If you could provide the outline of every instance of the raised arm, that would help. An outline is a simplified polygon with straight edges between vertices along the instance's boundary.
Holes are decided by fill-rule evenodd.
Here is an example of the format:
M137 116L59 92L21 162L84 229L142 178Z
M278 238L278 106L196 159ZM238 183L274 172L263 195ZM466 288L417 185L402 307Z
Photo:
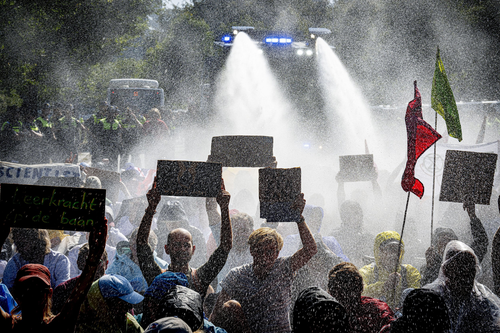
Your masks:
M198 269L198 273L203 284L206 284L206 288L212 282L222 269L226 263L227 257L232 247L232 228L229 213L229 208L230 194L225 189L222 182L222 189L216 199L221 211L221 228L219 245L212 255L210 257L207 262Z
M218 247L220 244L220 231L221 217L218 211L217 210L217 203L216 198L207 197L206 200L206 210L208 218L210 229Z
M54 324L58 328L53 331L64 332L73 332L75 328L81 305L84 301L89 290L94 280L95 274L98 267L101 263L101 259L105 248L107 235L107 218L101 224L95 227L90 234L89 241L89 254L84 268L71 295L64 305L59 315L54 320Z
M301 212L301 218L297 225L299 233L303 247L293 254L291 260L291 267L294 272L296 271L306 264L317 252L317 246L314 238L312 234L305 221L305 219L302 214L305 204L304 194L302 192L295 202L293 208Z
M471 247L476 255L480 263L481 263L487 251L489 243L488 237L484 227L482 223L475 213L475 206L473 202L468 197L463 204L464 211L465 209L469 216L470 220L471 232L473 237L473 241Z
M226 191L224 187L223 187L220 193L216 198L221 210L221 216L220 214L221 224L220 247L222 251L229 253L232 247L232 227L229 214L229 208L230 194Z
M156 263L154 259L153 250L149 245L148 240L152 222L154 214L156 213L156 208L161 199L161 195L156 186L156 176L155 178L152 187L148 192L146 196L149 203L138 230L136 242L137 244L137 253L140 269L148 285L151 284L156 276L162 273L161 268Z

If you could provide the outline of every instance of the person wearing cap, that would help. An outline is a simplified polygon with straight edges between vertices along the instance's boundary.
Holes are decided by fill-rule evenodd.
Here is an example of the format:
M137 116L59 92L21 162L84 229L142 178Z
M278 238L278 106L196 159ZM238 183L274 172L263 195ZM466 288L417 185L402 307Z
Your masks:
M193 243L191 234L186 229L175 229L170 231L167 242L164 247L166 253L170 255L171 261L168 271L184 273L187 277L190 288L198 292L204 300L211 283L222 269L226 262L229 253L232 247L232 229L229 214L229 208L230 194L226 191L222 181L222 187L217 197L217 201L221 210L221 239L220 244L210 257L207 262L197 269L190 266L190 261L196 249ZM149 203L139 228L137 238L137 253L140 267L149 286L156 277L165 271L158 266L154 260L153 250L147 244L148 237L156 207L161 199L161 195L159 191L156 187L156 177L155 179L152 188L147 194L147 198Z
M364 286L363 296L373 297L386 302L393 310L400 304L402 292L408 288L420 288L420 283L421 277L419 271L414 267L408 264L402 264L404 253L404 244L400 238L399 232L391 231L380 232L375 238L374 247L374 252L375 262L364 266L359 271L363 278Z
M128 312L134 307L132 306L141 302L145 298L135 291L129 281L125 278L119 275L110 274L102 277L93 283L88 293L87 298L82 306L77 326L75 332L143 332L142 328L133 315Z
M50 305L53 291L51 287L51 275L48 268L39 264L26 264L17 272L12 293L18 305L10 314L0 309L0 332L4 333L9 332L74 332L80 308L89 290L105 246L107 230L105 219L101 224L95 227L90 236L90 252L84 269L70 297L58 315L52 315ZM10 227L4 225L0 230L0 244L3 244L10 231Z

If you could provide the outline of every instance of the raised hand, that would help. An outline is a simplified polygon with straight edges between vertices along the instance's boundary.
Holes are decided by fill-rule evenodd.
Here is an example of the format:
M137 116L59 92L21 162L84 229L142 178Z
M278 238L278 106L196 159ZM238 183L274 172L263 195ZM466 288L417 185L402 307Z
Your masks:
M154 206L156 208L161 199L161 194L158 188L157 187L157 179L155 175L154 181L152 187L147 193L146 195L148 202L150 206Z
M97 265L100 261L106 245L107 235L107 225L108 221L105 217L103 223L99 223L90 233L89 240L89 253L87 261L90 264Z
M230 200L230 194L229 192L225 190L224 180L222 178L221 186L221 190L217 196L216 198L217 202L221 208L228 208Z

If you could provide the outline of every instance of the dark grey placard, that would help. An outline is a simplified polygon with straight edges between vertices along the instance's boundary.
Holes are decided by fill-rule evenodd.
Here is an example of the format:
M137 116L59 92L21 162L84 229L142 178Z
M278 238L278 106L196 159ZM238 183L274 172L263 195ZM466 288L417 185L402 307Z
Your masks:
M265 136L220 136L212 138L211 153L209 156L208 161L213 162L220 162L225 167L276 167L276 160L273 154L273 137Z
M478 204L489 205L492 189L497 158L497 154L452 150L448 150L446 154L440 196L439 201L457 202L462 203L465 196L468 195L472 198L473 203Z
M374 178L375 172L372 154L363 154L361 155L351 155L339 156L339 163L340 169L338 179L346 182L369 181Z
M298 222L300 219L300 212L290 208L301 192L301 168L296 168L284 169L266 168L264 169L259 169L259 190L260 212L260 217L267 219L267 222Z
M222 164L218 163L199 162L189 161L175 161L159 160L157 166L157 185L162 195L175 196L204 197L216 197L221 190L222 170Z

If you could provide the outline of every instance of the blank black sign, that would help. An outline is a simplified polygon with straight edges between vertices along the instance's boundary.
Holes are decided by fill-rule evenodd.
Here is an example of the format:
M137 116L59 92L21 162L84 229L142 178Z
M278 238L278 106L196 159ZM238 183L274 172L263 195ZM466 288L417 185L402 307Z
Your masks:
M362 155L351 155L339 156L339 163L340 169L339 176L340 180L345 182L368 181L372 180L374 178L375 172L372 154L364 154Z
M222 163L224 167L272 167L276 165L276 161L273 155L273 137L263 136L220 136L212 138L211 152L208 161L213 162L218 162Z
M472 199L473 203L478 204L489 205L492 189L497 158L497 154L489 153L483 153L453 150L448 150L446 153L443 176L440 195L440 201L457 202L463 203L464 196L469 195Z
M260 217L267 219L267 222L299 222L301 213L291 209L293 203L301 192L301 168L282 169L266 168L264 169L259 169L259 190L260 212Z
M175 196L204 197L216 197L221 190L222 170L222 165L219 163L195 162L189 161L173 161L159 160L157 167L157 185L162 195Z

